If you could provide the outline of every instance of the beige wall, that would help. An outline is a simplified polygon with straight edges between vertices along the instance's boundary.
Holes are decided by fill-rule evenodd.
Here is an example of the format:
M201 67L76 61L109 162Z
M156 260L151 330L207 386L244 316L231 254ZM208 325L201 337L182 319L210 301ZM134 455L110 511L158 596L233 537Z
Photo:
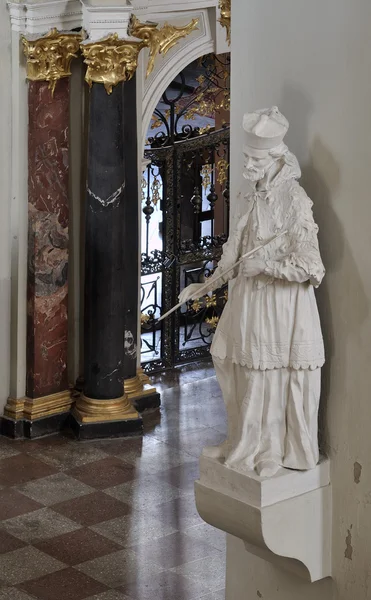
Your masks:
M5 2L0 2L0 135L0 184L1 188L0 197L0 321L0 416L9 394L10 346L10 238L9 231L10 227L11 179L10 163L11 149L11 57L10 22Z
M333 584L324 582L311 586L281 573L255 557L248 558L246 600L258 597L268 600L330 599L361 600L371 598L371 417L371 316L370 312L371 290L371 6L370 0L233 0L232 19L232 197L236 198L240 183L242 134L240 125L244 111L277 104L292 124L286 141L297 155L303 168L303 185L315 203L315 216L320 227L320 241L327 277L318 294L327 353L322 402L324 417L324 437L332 462L333 504Z

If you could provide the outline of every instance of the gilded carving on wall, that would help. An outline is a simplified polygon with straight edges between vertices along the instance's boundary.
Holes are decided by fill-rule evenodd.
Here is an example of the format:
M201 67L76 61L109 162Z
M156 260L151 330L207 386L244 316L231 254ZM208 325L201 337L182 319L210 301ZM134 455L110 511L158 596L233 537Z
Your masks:
M129 30L129 34L142 40L145 46L149 47L149 59L147 69L147 76L153 71L156 55L161 54L165 55L171 48L177 44L180 39L185 37L193 31L197 29L199 19L193 19L185 26L179 27L166 23L159 29L157 23L141 23L138 18L132 15Z
M71 75L70 67L72 58L76 58L80 43L82 38L81 34L67 34L58 32L54 27L48 34L41 38L34 40L29 40L24 37L22 39L24 53L27 59L27 79L34 81L48 81L50 90L53 96L57 80Z
M91 86L93 82L98 83L103 83L108 94L112 93L112 88L120 82L130 80L133 76L137 68L139 54L141 50L146 44L142 41L136 41L119 38L116 32L104 39L91 43L81 44L81 48L87 67L85 78L86 82Z
M227 39L229 46L231 42L231 0L219 0L220 17L218 20L222 26L226 28L227 34Z
M54 28L46 36L32 41L22 37L24 52L27 58L27 77L31 80L48 81L53 96L57 80L71 74L70 68L71 60L76 57L80 47L87 67L85 79L90 86L95 82L104 84L107 93L111 93L113 86L120 82L130 80L137 69L139 52L145 47L149 47L149 59L147 69L147 77L153 70L157 54L165 54L181 39L197 29L198 19L193 19L185 26L179 27L165 23L160 29L156 23L141 23L133 14L128 33L139 40L119 39L117 32L99 41L81 44L82 35L61 33Z

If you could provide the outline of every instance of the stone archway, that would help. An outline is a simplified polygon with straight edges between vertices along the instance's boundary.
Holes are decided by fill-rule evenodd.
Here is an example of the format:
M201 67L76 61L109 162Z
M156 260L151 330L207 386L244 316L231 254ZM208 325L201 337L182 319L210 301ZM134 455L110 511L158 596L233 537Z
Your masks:
M158 103L164 92L177 75L190 63L194 60L204 55L211 53L220 53L228 50L217 43L216 37L213 33L210 21L210 12L206 10L195 10L182 15L181 13L177 13L177 22L184 24L185 20L198 19L197 27L194 31L179 43L165 56L157 61L154 71L146 79L144 67L142 69L142 149L144 147L147 131L154 111ZM174 19L174 15L166 15L166 19L172 16ZM162 14L161 19L165 18Z

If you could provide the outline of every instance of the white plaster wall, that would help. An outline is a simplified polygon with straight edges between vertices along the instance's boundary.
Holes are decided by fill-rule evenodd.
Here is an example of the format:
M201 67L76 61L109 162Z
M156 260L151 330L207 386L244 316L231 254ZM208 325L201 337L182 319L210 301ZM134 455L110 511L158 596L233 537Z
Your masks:
M242 164L242 142L241 121L244 111L277 104L292 124L287 139L289 147L297 154L303 169L303 185L315 203L315 216L320 227L320 241L327 277L318 294L327 352L322 401L324 439L332 461L333 505L333 583L306 584L277 570L260 559L248 555L241 568L245 599L261 598L265 600L365 600L371 598L371 411L370 388L371 342L371 199L370 184L371 162L371 0L248 0L233 0L232 16L232 211L236 210ZM240 598L235 588L230 598Z
M1 184L0 203L0 212L1 216L0 223L0 415L6 403L9 392L10 362L10 233L11 177L11 165L10 160L11 154L11 40L10 23L5 2L0 2L0 79L1 83L0 90L0 180Z

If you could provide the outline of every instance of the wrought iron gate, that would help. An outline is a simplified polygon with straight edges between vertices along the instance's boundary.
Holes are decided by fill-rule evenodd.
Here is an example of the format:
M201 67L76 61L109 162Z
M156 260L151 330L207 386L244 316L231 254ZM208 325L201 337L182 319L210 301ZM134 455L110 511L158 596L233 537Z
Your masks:
M152 127L159 130L149 141L145 154L148 164L142 180L142 197L143 207L141 281L142 362L147 372L166 369L181 363L193 361L208 356L213 333L226 300L226 290L221 290L212 296L189 304L158 325L155 320L174 305L181 290L190 283L203 281L212 271L220 257L222 244L227 240L229 215L229 128L226 124L218 130L208 124L213 122L218 107L229 108L229 87L225 74L229 65L229 58L205 57L201 74L197 79L199 86L194 89L187 81L187 72L182 72L163 96L162 107L156 109ZM225 85L216 86L216 75L220 84L220 70Z

